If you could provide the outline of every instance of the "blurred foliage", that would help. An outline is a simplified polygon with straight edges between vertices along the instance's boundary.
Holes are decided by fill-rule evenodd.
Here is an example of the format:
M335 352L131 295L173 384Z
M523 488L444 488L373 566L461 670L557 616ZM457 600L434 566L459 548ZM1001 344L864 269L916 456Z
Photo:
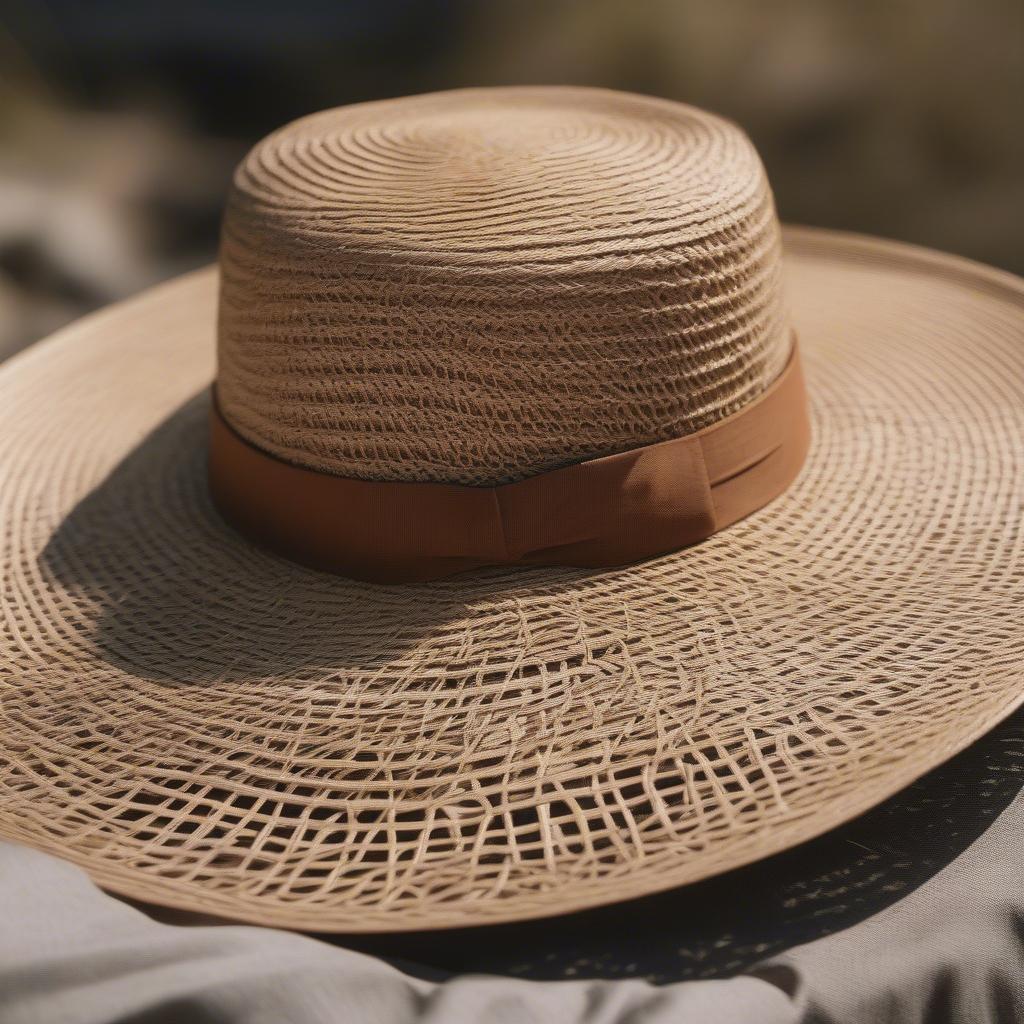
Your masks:
M953 251L1024 272L1024 135L1020 130L1024 77L1024 4L1019 0L504 0L260 0L150 4L129 0L0 0L0 358L86 310L214 257L220 205L233 166L252 142L287 120L319 108L373 98L476 84L569 83L600 85L662 95L713 109L742 123L763 155L783 219L881 234Z

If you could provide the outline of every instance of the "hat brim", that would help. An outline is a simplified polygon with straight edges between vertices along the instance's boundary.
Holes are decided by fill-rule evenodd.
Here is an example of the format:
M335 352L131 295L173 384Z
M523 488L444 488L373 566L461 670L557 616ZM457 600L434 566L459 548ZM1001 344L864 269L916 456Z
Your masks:
M809 839L873 806L968 744L1024 701L1024 341L1024 282L953 257L882 241L806 229L786 232L789 296L812 400L813 446L797 484L768 507L698 546L628 568L492 570L414 586L375 586L303 569L246 544L218 519L205 488L207 390L214 373L216 272L200 271L74 324L0 369L0 690L0 835L54 852L85 867L103 887L141 900L300 930L362 932L462 926L546 916L651 893L719 873Z

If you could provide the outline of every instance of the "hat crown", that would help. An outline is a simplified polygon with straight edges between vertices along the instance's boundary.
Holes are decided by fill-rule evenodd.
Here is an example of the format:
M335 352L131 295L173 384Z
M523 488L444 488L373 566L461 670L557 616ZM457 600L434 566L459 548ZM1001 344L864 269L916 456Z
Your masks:
M508 482L564 465L692 433L738 411L765 390L786 364L790 343L782 299L779 225L763 168L747 136L729 122L680 104L600 90L553 88L469 90L344 107L295 121L255 146L236 174L223 225L218 394L224 416L244 438L274 455L315 470L372 480L429 480L481 485Z

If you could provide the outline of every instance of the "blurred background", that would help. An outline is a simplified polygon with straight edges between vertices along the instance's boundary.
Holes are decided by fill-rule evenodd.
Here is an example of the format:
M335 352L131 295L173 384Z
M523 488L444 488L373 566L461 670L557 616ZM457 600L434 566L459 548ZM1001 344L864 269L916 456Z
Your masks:
M763 156L784 220L868 232L949 250L1024 273L1024 2L1017 0L273 0L174 0L0 0L0 360L88 310L215 258L220 209L233 166L255 140L290 119L329 106L464 85L558 83L601 85L680 99L727 115L745 126Z

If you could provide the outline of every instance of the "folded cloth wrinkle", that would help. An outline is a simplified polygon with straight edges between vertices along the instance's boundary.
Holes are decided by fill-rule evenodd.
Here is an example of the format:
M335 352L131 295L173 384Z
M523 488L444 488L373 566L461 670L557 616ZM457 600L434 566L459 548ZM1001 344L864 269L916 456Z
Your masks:
M659 987L642 980L539 982L488 976L459 976L437 983L410 976L383 961L294 933L246 926L180 926L161 923L96 888L79 868L17 844L0 843L0 1022L10 1024L167 1024L182 1021L258 1024L684 1024L876 1024L993 1024L1024 1020L1024 862L1019 853L1024 837L1024 797L1022 793L964 854L901 901L854 927L790 950L729 979L683 982Z

